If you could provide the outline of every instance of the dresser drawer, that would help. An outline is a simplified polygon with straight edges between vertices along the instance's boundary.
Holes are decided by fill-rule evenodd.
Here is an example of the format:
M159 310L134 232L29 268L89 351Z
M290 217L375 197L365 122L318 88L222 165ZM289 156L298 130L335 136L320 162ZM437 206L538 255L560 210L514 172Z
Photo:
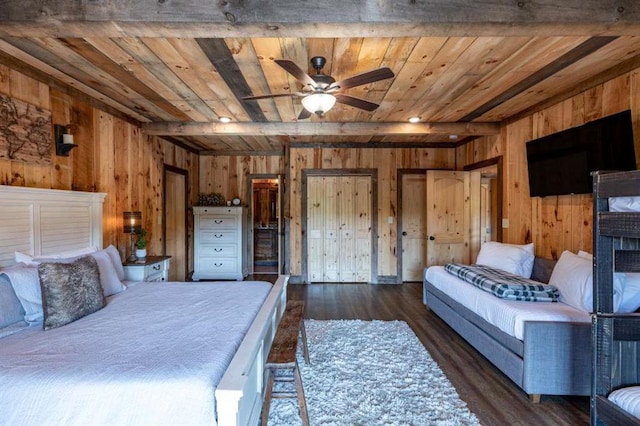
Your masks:
M236 257L238 253L237 245L232 244L228 245L222 244L200 244L199 257L202 259L211 259L232 257Z
M207 216L201 217L199 226L200 230L225 229L236 229L238 225L238 219L236 216L224 215L212 217Z
M148 256L145 260L137 262L124 264L125 278L126 280L135 281L143 281L150 282L167 281L169 272L169 257L165 256L160 257L156 256Z
M199 270L201 276L207 276L207 274L211 274L213 276L218 276L221 274L232 274L237 271L238 263L237 259L231 258L223 258L219 259L215 258L201 258L199 262Z
M155 263L157 264L145 265L145 281L154 282L161 281L165 281L165 269L163 263Z
M211 243L215 244L222 243L235 244L237 241L237 232L233 230L221 230L219 231L201 231L199 235L199 240L200 244L211 244Z

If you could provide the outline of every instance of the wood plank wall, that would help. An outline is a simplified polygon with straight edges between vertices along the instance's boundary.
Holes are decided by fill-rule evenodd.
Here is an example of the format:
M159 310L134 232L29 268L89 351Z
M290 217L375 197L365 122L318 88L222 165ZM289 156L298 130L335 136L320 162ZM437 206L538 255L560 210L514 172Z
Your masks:
M198 192L199 165L198 156L161 139L143 135L138 127L72 98L4 66L0 66L0 93L41 107L52 112L53 124L74 124L78 127L73 137L78 145L67 157L55 156L55 147L52 147L52 165L40 166L17 161L0 160L0 184L108 193L104 205L104 228L103 239L104 245L115 244L123 257L129 245L129 236L122 233L122 211L142 211L145 230L149 232L149 254L162 254L163 240L161 219L163 212L162 197L163 163L187 170L189 174L189 205L196 204Z
M225 199L230 200L236 197L240 197L242 205L248 205L248 181L249 175L284 174L286 169L284 156L200 156L200 163L199 191L204 194L219 193L223 195Z
M529 198L525 143L530 140L628 109L632 111L636 152L636 162L640 167L640 68L590 89L548 108L504 126L499 136L481 138L456 150L457 167L461 169L466 165L501 155L504 155L503 192L503 218L509 219L509 227L503 230L503 242L516 243L535 242L536 255L557 259L565 248L574 252L581 250L592 252L592 195L572 195Z
M289 197L290 243L291 275L301 274L302 255L301 214L303 200L300 195L302 192L301 181L303 169L377 169L378 183L378 275L382 277L395 277L397 273L396 245L398 216L397 205L397 169L454 168L454 149L370 148L352 148L348 149L332 148L291 148ZM388 224L388 217L393 217L393 224Z
M205 193L220 192L228 199L240 194L243 204L246 204L246 195L247 175L252 174L282 174L287 176L287 167L289 172L286 187L289 209L285 214L289 222L289 274L300 275L302 270L302 241L301 228L302 192L301 181L303 169L378 169L378 245L379 255L378 276L396 276L397 191L397 170L401 168L425 169L430 168L454 168L454 149L449 149L377 148L291 148L289 164L285 164L285 157L203 156L200 160L200 191ZM386 222L389 216L394 218L392 225Z

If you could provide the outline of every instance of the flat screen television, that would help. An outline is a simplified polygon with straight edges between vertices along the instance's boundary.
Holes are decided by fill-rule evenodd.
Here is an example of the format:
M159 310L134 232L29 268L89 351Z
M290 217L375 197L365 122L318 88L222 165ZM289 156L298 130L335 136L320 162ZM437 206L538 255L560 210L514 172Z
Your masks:
M599 170L625 171L636 169L635 153L631 112L628 110L531 141L526 143L530 197L543 196L592 193L591 172Z

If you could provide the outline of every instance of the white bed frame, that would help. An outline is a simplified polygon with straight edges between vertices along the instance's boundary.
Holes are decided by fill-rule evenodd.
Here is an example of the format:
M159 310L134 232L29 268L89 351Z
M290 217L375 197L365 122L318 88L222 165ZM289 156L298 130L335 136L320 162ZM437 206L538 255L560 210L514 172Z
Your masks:
M36 256L88 247L102 248L102 207L106 194L85 192L18 187L0 185L0 268L14 264L16 251ZM264 396L264 366L280 319L285 309L288 276L280 276L253 322L218 386L215 393L218 425L223 426L256 425L258 420Z

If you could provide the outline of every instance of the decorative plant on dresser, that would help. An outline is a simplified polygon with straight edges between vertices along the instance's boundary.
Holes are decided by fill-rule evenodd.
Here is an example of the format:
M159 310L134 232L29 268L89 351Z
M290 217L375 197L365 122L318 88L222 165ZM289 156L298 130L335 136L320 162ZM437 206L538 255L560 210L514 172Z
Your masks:
M194 242L194 267L193 280L198 281L204 279L234 279L240 281L248 275L247 256L246 209L240 206L223 207L219 206L193 206L195 235Z

